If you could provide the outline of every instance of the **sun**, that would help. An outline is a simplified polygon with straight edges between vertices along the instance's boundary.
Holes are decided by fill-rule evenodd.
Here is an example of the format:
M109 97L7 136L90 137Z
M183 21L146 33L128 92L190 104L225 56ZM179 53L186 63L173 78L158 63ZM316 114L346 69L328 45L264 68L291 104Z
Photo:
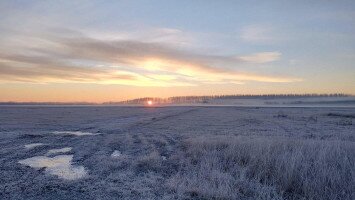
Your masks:
M147 103L149 106L153 105L153 101L152 100L148 100Z

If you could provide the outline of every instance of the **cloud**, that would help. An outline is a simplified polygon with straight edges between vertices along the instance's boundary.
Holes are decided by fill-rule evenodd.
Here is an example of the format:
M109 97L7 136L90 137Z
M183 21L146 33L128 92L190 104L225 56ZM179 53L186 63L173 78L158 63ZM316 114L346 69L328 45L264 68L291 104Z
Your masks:
M116 32L118 31L108 31L86 30L85 32L88 37L95 38L105 38L105 40L123 40L140 41L142 40L152 42L163 43L173 45L177 47L186 47L184 46L190 47L195 42L192 36L179 29L171 28L158 28L146 26L146 27L133 28L123 31Z
M260 52L262 53L257 53L250 55L243 56L239 56L238 58L244 61L254 63L266 63L276 61L280 59L281 53L277 52Z
M40 38L41 43L35 43L31 46L25 45L13 50L0 50L0 82L13 81L42 83L57 82L78 82L85 83L118 84L140 86L189 86L203 84L211 84L224 83L241 84L247 81L274 82L291 82L301 80L293 77L251 73L244 69L246 64L271 62L278 59L281 54L277 52L266 52L243 56L213 55L202 54L179 48L172 44L161 42L144 41L128 39L117 39L95 38L86 36L82 33L74 31L57 30L38 36L32 36L36 39ZM161 29L162 32L174 33L179 30Z
M56 61L46 57L33 56L17 55L8 55L0 54L0 80L7 81L36 82L42 83L45 82L98 82L112 79L129 80L134 80L137 78L135 76L124 72L107 68L93 68L77 66L66 63L60 61Z
M272 30L271 27L269 27L258 25L251 25L244 27L241 32L241 38L245 41L253 43L264 43L273 41L274 39L271 35Z

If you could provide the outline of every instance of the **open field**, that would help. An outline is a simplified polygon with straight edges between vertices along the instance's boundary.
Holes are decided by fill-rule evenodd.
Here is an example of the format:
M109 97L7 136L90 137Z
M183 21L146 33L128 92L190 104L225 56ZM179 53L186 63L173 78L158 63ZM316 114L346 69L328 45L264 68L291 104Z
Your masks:
M0 199L323 199L355 199L355 108L300 108L218 107L135 107L76 106L0 106Z

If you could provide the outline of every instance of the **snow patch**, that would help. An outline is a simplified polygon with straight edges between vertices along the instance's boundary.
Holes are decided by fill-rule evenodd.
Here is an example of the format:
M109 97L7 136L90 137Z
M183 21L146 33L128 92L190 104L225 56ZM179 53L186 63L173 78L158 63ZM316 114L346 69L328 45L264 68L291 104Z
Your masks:
M50 155L60 153L66 153L71 151L73 149L70 147L64 147L66 148L56 149L52 149L47 152L46 155Z
M121 156L122 155L120 151L116 150L111 154L111 157L116 158Z
M50 174L66 180L73 180L82 178L86 176L87 174L87 170L82 166L72 166L72 163L73 155L59 155L52 158L45 156L39 156L28 158L29 159L20 160L19 163L33 168L38 169L45 168L45 171Z
M43 143L33 143L29 144L23 146L27 149L32 149L36 147L46 145Z
M72 135L79 136L94 135L98 135L101 133L92 133L88 132L74 131L56 131L52 132L53 134L60 135Z

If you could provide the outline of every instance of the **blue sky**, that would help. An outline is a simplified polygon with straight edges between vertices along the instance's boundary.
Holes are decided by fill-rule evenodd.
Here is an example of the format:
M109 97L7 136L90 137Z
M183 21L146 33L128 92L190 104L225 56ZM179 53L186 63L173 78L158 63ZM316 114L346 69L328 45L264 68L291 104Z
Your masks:
M227 94L296 93L346 93L355 94L355 1L283 1L278 1L0 1L0 83L1 101L95 101L118 100L146 96L161 96Z

